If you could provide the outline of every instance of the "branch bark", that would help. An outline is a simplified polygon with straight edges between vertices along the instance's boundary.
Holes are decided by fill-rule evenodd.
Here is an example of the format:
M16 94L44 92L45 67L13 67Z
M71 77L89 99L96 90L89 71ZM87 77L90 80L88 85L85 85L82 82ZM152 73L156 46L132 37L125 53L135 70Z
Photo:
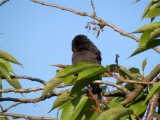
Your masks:
M119 33L124 36L128 37L136 41L137 42L141 41L139 40L140 39L135 36L124 31L112 24L111 24L100 18L95 15L95 11L94 4L90 4L92 5L93 13L93 15L86 12L80 12L70 8L65 8L67 7L60 6L56 4L53 4L44 2L37 0L31 0L32 2L42 5L56 8L66 11L73 13L77 15L90 17L91 18L99 22L99 26L102 28L106 26L110 27L111 28L115 31ZM160 49L156 48L153 48L154 50L160 54Z
M1 6L10 0L2 0L4 1L0 2L0 6Z
M27 116L28 115L18 114L6 113L0 112L0 115L3 116L9 116L17 118L23 118L31 120L57 120L57 118L53 118L41 117Z
M138 85L132 93L128 94L126 94L126 99L121 102L122 105L126 105L134 100L144 89L147 85ZM160 64L158 64L150 73L146 78L145 77L143 81L146 82L152 81L160 72Z

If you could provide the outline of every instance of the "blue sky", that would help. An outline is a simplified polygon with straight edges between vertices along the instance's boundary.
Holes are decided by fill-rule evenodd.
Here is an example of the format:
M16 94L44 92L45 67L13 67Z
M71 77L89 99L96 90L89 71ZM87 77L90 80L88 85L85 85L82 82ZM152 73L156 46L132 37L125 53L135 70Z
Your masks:
M53 64L71 64L71 59L72 55L71 48L71 42L74 37L79 34L84 34L88 36L95 44L101 51L102 55L102 62L103 66L115 63L115 55L118 54L120 55L119 64L128 67L138 67L140 70L142 62L145 58L148 58L148 63L145 72L145 76L159 63L159 59L158 54L153 50L149 50L129 59L128 58L137 47L138 44L133 40L129 38L123 36L116 32L112 29L106 26L103 31L97 39L95 35L92 30L88 32L85 28L88 22L92 22L93 20L87 17L82 17L69 12L63 11L55 8L43 6L32 2L28 0L14 0L8 2L0 7L0 33L4 33L0 35L0 49L1 49L13 55L19 62L23 64L24 68L14 65L13 66L14 71L19 75L25 75L40 78L47 81L54 77L57 68L48 65ZM129 33L134 31L144 24L149 23L149 19L141 20L144 9L151 0L143 0L135 4L132 3L136 0L94 0L97 16L101 18L107 22L113 24L124 31ZM47 114L51 107L54 100L54 98L50 98L52 99L46 101L34 104L24 104L12 109L7 112L14 113L21 113L29 115L42 116L56 117L56 111L54 111L49 114ZM61 0L44 0L47 2L53 3L70 8L83 12L87 12L92 13L92 9L89 1L83 0L67 0L69 1ZM23 88L31 88L43 86L41 84L28 81L24 80L20 80ZM37 93L25 94L25 98L32 98L40 96L41 91ZM4 94L4 97L23 97L17 94L11 93L9 94ZM11 104L10 102L2 103L5 109L5 107ZM5 81L4 83L4 89L10 87ZM138 37L140 35L135 35Z

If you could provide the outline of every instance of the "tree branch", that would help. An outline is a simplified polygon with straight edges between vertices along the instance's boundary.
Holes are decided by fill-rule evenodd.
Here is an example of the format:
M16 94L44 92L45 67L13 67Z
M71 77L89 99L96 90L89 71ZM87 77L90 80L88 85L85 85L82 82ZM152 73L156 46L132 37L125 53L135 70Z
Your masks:
M144 89L147 85L138 85L132 93L128 94L126 94L126 99L121 102L122 105L125 105L133 101ZM150 73L146 78L145 77L143 81L146 82L152 81L160 72L160 64L158 64Z
M6 112L10 109L17 106L18 105L23 103L20 102L18 102L10 106L3 110L2 111L2 112Z
M2 0L4 1L0 2L0 6L1 6L10 0Z
M125 93L130 93L130 91L124 87L120 85L118 85L114 83L104 81L98 80L96 80L92 83L104 84L109 85L115 87L121 91Z
M42 83L44 85L46 85L46 82L45 81L41 79L28 76L22 76L14 75L9 76L12 78L22 79L26 79L37 82ZM2 79L4 79L3 77Z
M131 34L125 32L115 26L116 25L111 24L100 18L95 15L94 16L94 11L93 14L93 15L86 12L80 12L70 8L65 8L67 7L60 6L56 4L52 4L44 2L42 2L38 0L31 0L32 2L46 6L48 6L60 9L66 11L68 11L77 15L90 17L91 18L99 22L99 26L102 28L106 26L110 27L111 28L115 31L119 33L124 36L128 37L136 41L137 42L139 42L139 38L138 38ZM157 48L153 48L156 52L160 53L160 50ZM92 8L93 10L95 9L92 4Z
M53 118L41 117L27 116L28 115L18 114L6 113L0 112L0 115L3 116L9 116L17 118L24 118L30 120L57 120L57 118Z
M34 103L38 102L43 101L50 98L54 96L57 96L61 95L64 91L58 91L60 92L53 91L51 92L44 97L40 97L32 99L16 98L12 98L8 97L6 98L0 98L0 101L11 101L15 102L28 103ZM66 91L68 90L64 90Z
M44 90L44 88L42 87L37 87L39 88L34 88L22 89L18 89L10 88L5 90L1 90L0 88L0 92L2 93L7 93L11 92L18 93L26 93L35 92L40 90Z
M149 106L147 114L146 120L152 120L153 118L154 113L156 108L156 105L158 101L159 97L159 93L155 93L157 94L154 94L149 103Z

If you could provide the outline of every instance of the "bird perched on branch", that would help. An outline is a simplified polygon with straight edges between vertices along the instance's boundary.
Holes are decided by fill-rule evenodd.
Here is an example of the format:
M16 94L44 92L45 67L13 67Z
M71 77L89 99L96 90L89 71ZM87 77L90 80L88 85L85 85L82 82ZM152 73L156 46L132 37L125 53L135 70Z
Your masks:
M72 64L76 64L80 62L88 62L97 63L101 64L101 53L95 45L84 35L77 35L72 41L72 53L73 51L72 58ZM99 85L100 84L93 84L89 85L91 86L93 94L97 94L98 98L98 99L102 99L102 93L101 93L102 91Z

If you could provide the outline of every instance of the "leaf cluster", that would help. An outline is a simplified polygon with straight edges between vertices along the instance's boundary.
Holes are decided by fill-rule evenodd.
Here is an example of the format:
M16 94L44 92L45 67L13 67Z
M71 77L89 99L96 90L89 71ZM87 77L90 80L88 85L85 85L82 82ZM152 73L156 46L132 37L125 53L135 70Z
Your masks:
M152 0L145 9L143 15L142 14L142 19L146 18L150 18L152 23L147 24L141 27L133 33L142 33L141 38L140 36L140 41L138 45L138 48L133 52L131 56L133 56L147 50L155 47L160 45L160 22L153 22L154 19L158 17L159 17L160 13L160 1L158 0Z

